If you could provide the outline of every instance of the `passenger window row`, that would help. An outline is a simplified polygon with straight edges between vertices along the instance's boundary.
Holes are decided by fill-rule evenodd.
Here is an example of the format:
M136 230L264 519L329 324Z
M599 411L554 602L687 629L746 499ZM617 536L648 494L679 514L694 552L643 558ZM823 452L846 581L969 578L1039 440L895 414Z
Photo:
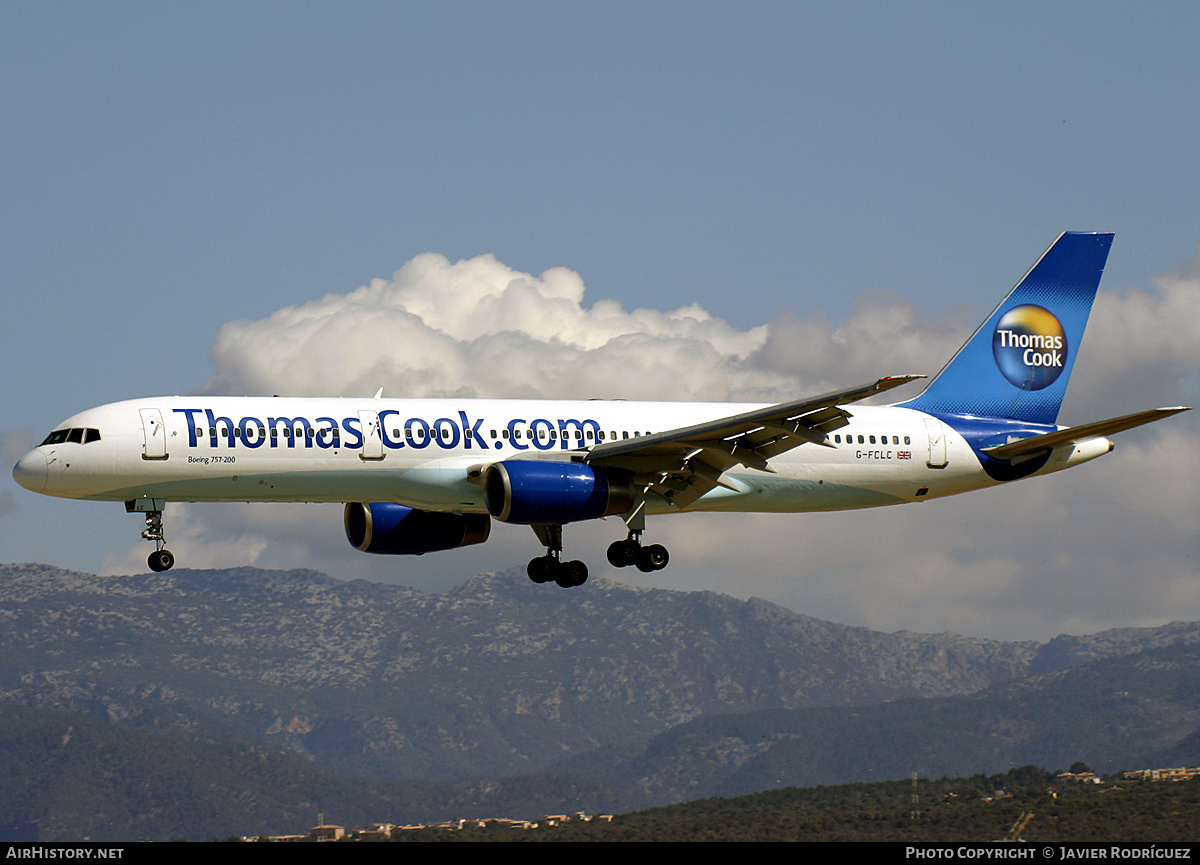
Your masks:
M889 444L889 436L885 435L877 436L873 434L867 435L860 434L854 435L848 434L844 436L845 444L854 444L857 439L857 444L881 444L885 445ZM900 437L895 435L890 435L890 444L895 445L900 445ZM834 444L839 444L843 443L843 436L840 434L835 434L834 439ZM906 445L911 445L911 436L905 435L902 442Z
M606 440L606 435L605 431L594 431L590 429L584 431L576 429L573 436L576 441L595 441L602 442ZM626 439L652 435L651 431L620 431L609 431L607 437L612 440ZM514 429L510 437L518 439L534 439L534 433L533 429ZM503 429L499 431L499 437L506 439L510 438L509 430ZM557 440L558 431L551 429L548 434L549 440ZM538 430L539 439L545 441L547 437L546 430ZM492 439L498 438L497 430L494 429L489 431ZM563 439L571 439L570 431L563 431Z
M336 441L339 436L338 431L327 428L318 429L306 428L303 432L284 427L281 433L279 428L273 426L270 430L270 437L274 439L281 437L287 438L320 437L327 440L331 438ZM218 426L211 429L205 428L197 428L198 437L215 436L223 436L227 437L231 434L236 438L243 437L241 427L234 427L230 430ZM251 426L247 428L245 437L251 439L256 438L266 438L261 427Z
M393 440L399 440L402 436L410 441L423 441L427 439L448 440L452 438L450 432L438 426L427 431L421 428L391 431ZM338 430L307 428L302 432L285 427L281 430L273 426L270 430L270 438L315 437L337 441L339 436ZM242 438L242 431L238 426L230 430L218 426L213 428L197 428L198 437L232 436ZM649 431L620 431L612 431L607 434L614 440L652 435ZM81 432L77 430L61 430L54 433L42 444L53 444L67 439L66 434ZM514 429L511 438L532 440L535 436L532 429ZM587 429L586 440L604 442L606 437L606 432ZM508 439L510 434L508 429L497 430L491 429L489 437ZM574 439L579 442L585 441L584 430L574 430ZM246 438L258 437L259 428L252 427L247 430ZM548 440L558 440L558 430L548 430ZM538 438L542 441L547 441L547 430L538 430ZM468 441L473 438L472 430L466 429L463 434ZM563 431L563 440L571 440L570 431ZM89 429L88 434L94 433L95 439L99 439L99 431Z

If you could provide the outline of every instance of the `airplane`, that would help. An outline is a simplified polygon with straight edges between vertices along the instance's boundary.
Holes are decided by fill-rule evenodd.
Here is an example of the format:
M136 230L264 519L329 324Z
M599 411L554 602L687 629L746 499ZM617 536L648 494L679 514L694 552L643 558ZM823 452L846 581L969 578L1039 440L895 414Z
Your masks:
M371 398L311 398L174 396L116 402L68 417L13 467L14 480L32 492L75 499L124 502L127 511L144 515L151 571L166 571L175 561L165 542L163 511L168 501L342 502L349 544L366 553L419 555L485 542L493 521L530 526L547 553L528 562L529 579L566 588L583 584L589 573L584 562L562 560L564 524L618 516L627 534L607 548L609 564L652 572L666 567L670 557L664 545L641 543L647 516L702 511L795 513L865 508L923 501L1058 472L1108 453L1115 447L1107 436L1189 410L1183 406L1159 408L1073 427L1059 426L1057 417L1113 238L1111 233L1064 232L917 397L888 406L856 404L926 376L907 374L775 405L594 400L388 399L379 391Z

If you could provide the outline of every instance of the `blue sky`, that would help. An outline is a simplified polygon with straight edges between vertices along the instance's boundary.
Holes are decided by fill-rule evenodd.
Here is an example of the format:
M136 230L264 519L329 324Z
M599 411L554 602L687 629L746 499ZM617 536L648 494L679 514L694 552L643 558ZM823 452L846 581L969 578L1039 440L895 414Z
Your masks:
M956 345L969 332L1061 230L1111 230L1118 234L1101 289L1144 312L1143 330L1116 331L1095 356L1112 359L1157 335L1154 316L1170 316L1172 349L1106 381L1082 382L1075 423L1155 405L1195 402L1200 325L1161 295L1163 280L1190 287L1200 238L1200 76L1194 59L1200 12L1193 3L915 4L172 3L9 3L0 6L2 228L0 273L4 288L0 438L9 459L67 415L93 404L151 394L197 392L212 380L240 382L238 369L214 369L214 348L221 326L352 291L430 251L454 261L488 254L520 274L568 267L586 283L585 307L601 300L666 312L695 303L739 332L795 320L851 333L854 316L903 299L924 325ZM1200 549L1193 527L1155 541L1173 551L1161 604L1121 620L1118 602L1089 616L1065 612L1082 572L1061 575L1064 612L1021 629L996 626L1000 608L1017 617L1021 587L998 549L954 564L996 574L997 582L953 611L881 612L838 596L830 563L828 593L806 594L780 580L755 588L771 600L877 627L959 628L998 636L1200 617L1200 600L1180 588ZM0 499L0 558L97 570L132 546L136 528L119 506L39 500L7 481ZM408 565L355 564L349 548L318 563L341 574L405 580ZM906 372L885 342L857 345L846 371ZM488 567L487 560L456 558L411 572L416 584L441 585L428 569ZM490 566L519 564L535 551L523 535ZM673 585L739 591L714 571ZM768 531L789 535L826 522L797 517ZM1149 466L1157 432L1130 434ZM795 369L797 388L838 376ZM1003 519L1005 502L980 506L979 519ZM1191 418L1175 422L1190 446L1200 435ZM374 342L344 350L368 367ZM860 563L866 590L884 560ZM1118 476L1097 475L1095 500ZM1196 471L1184 461L1167 467L1174 477ZM389 379L389 393L402 396L407 382Z

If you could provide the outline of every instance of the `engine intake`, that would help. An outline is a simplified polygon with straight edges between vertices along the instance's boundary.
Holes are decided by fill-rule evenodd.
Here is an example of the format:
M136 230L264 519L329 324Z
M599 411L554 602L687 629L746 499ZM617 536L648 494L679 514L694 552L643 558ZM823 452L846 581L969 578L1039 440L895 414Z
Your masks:
M490 532L490 520L487 514L457 514L428 512L393 503L347 503L344 512L345 531L351 545L364 552L380 554L404 554L417 555L482 543L487 540Z
M581 463L542 461L510 460L489 465L484 473L483 482L486 507L491 515L502 522L524 524L561 524L623 513L631 509L637 498L630 473L620 470L596 468Z

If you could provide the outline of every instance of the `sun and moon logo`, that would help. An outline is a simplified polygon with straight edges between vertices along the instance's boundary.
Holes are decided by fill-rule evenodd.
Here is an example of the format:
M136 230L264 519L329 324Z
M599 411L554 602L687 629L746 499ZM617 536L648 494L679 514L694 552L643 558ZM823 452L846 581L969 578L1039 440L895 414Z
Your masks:
M1067 340L1062 324L1054 314L1039 305L1025 304L1013 308L1004 314L997 323L992 340L993 353L998 367L1007 380L1017 387L1027 391L1041 390L1053 384L1063 372L1068 354Z

